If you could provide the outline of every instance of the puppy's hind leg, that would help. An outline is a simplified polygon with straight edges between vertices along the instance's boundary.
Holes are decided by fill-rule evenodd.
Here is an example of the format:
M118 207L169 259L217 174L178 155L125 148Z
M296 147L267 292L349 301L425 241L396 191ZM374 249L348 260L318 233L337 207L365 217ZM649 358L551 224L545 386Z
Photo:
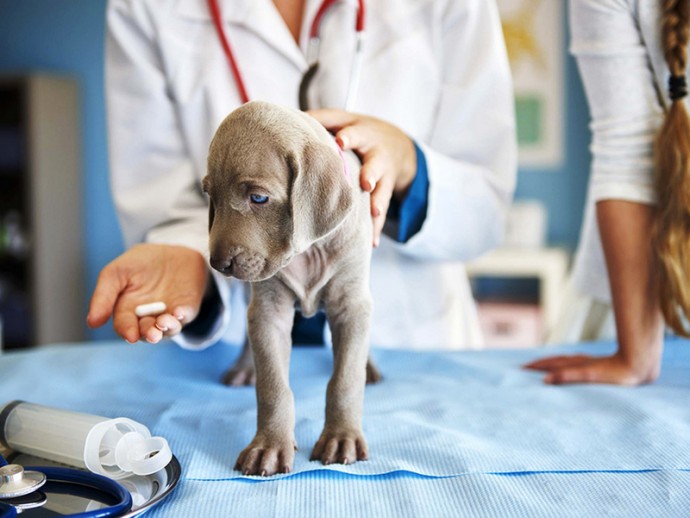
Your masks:
M237 387L254 385L256 381L256 373L254 365L253 357L247 333L245 338L241 354L232 367L225 372L221 378L221 382L226 385ZM243 282L241 293L245 303L248 306L250 302L250 285Z
M366 384L374 384L378 383L383 379L383 375L371 357L370 355L367 360L366 369Z
M236 387L254 385L256 381L256 374L253 357L248 337L246 337L240 356L233 366L224 373L221 379L223 384Z

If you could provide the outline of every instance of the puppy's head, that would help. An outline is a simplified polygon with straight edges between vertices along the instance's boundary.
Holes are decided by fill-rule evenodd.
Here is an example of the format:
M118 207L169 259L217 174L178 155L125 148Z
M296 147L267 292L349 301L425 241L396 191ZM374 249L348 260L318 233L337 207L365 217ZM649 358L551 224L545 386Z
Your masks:
M331 136L316 120L301 112L262 102L250 102L232 112L220 125L210 145L207 176L203 179L203 187L210 199L209 222L211 266L224 274L248 281L260 281L272 276L295 256L335 229L352 208L354 197L353 189L344 173L343 161Z

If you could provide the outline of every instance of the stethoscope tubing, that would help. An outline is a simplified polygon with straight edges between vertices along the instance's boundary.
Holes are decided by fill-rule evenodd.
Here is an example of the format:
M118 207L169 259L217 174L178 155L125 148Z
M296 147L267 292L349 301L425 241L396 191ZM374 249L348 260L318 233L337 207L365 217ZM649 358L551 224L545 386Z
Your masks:
M118 502L110 507L69 515L76 518L104 518L121 516L131 510L132 504L132 498L130 493L120 484L104 476L94 473L81 471L75 469L56 467L26 467L27 470L39 471L45 474L49 482L58 482L81 485L96 489L113 497Z
M115 481L98 474L69 468L37 466L25 467L26 471L37 471L46 475L48 482L56 482L79 485L95 489L111 496L117 503L109 507L70 515L74 518L105 518L122 516L132 509L132 495L121 485ZM16 509L9 504L10 510L4 511L0 506L0 518L11 518L17 515ZM0 454L0 467L8 463Z
M325 0L321 5L315 16L310 29L310 39L318 38L322 19L333 4L339 0ZM358 8L355 27L356 32L359 34L363 33L364 29L365 11L364 0L358 0Z
M223 50L228 60L233 75L243 104L249 102L249 96L241 73L238 66L233 52L228 39L225 33L221 13L217 0L208 0L208 4L214 25L219 36Z

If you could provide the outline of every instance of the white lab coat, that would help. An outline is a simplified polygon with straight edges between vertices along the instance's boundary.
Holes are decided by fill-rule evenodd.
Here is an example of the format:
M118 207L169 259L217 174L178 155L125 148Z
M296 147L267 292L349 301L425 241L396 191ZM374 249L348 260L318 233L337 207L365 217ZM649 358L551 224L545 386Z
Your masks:
M353 110L392 122L416 140L425 153L430 181L427 216L421 230L404 245L384 237L372 258L371 286L374 303L371 343L379 347L442 348L479 347L482 342L474 303L463 264L500 243L505 215L514 190L516 170L516 143L511 79L496 6L488 0L377 0L367 2L365 38L361 79ZM207 253L207 203L198 186L206 171L208 143L221 120L240 103L237 88L204 0L110 0L107 15L108 30L106 72L112 188L127 245L142 241L185 245ZM251 98L296 107L300 80L307 67L308 28L321 1L307 0L300 46L295 43L271 0L220 0L225 27ZM320 71L310 90L313 107L343 107L354 46L355 1L345 0L335 5L322 24ZM238 289L240 283L215 276L227 310L212 335L197 343L184 336L177 341L185 347L204 347L224 335L240 342L245 323L244 299Z

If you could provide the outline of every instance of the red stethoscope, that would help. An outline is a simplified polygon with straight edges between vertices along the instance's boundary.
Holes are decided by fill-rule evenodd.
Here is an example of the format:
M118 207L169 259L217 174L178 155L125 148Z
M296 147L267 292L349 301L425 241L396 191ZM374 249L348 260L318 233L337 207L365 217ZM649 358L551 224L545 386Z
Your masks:
M324 0L316 14L310 29L310 38L307 53L307 61L309 67L300 84L299 95L300 108L304 110L308 109L307 92L311 81L317 72L319 61L320 37L319 32L322 19L328 11L338 0ZM352 64L344 110L352 110L360 75L362 60L362 44L364 32L364 0L358 0L358 6L355 26L356 36L356 45ZM217 0L208 0L208 4L215 27L222 46L227 58L239 92L242 102L246 104L250 99L243 78L236 61L228 39L225 33L220 10Z

